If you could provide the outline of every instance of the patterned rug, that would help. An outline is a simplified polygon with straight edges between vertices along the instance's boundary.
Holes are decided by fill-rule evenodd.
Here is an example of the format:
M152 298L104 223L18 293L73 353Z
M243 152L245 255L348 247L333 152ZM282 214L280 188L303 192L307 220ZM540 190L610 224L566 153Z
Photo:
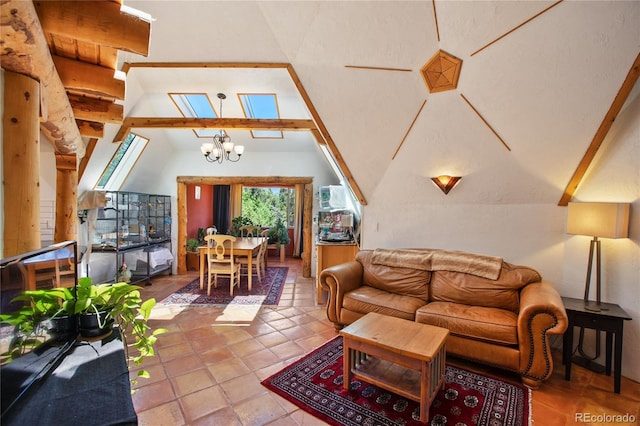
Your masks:
M252 284L252 291L248 292L248 282L246 276L242 276L240 282L240 288L235 287L233 296L229 296L229 278L220 276L217 288L211 286L211 295L207 297L206 274L204 288L200 291L199 284L199 278L193 281L159 302L163 304L186 305L277 305L280 299L289 267L267 267L265 276L260 283L254 274Z
M262 382L268 388L309 413L332 425L424 425L419 419L419 404L365 382L353 379L349 391L343 390L342 337L338 336ZM522 385L509 383L448 365L446 369L445 386L439 392L431 406L429 424L458 426L484 425L521 426L530 425L530 391Z

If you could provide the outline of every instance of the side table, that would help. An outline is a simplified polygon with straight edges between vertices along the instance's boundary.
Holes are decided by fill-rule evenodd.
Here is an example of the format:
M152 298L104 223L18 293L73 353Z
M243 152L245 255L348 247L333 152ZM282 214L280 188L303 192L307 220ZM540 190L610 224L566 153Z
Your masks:
M584 299L561 297L567 313L569 324L563 338L563 362L565 366L565 380L570 380L571 374L573 343L573 327L581 327L595 330L599 333L606 332L606 355L605 373L610 377L611 371L612 352L614 352L614 393L620 393L623 334L623 321L632 319L618 304L601 303L603 310L597 312L586 309ZM613 340L615 334L615 346Z

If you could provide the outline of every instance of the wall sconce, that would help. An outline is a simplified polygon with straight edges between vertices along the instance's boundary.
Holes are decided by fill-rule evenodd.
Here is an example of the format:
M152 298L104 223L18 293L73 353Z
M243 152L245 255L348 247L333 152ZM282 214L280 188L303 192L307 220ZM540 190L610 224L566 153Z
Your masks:
M431 178L435 185L443 191L446 196L452 188L457 184L461 177L457 176L439 175L441 176Z

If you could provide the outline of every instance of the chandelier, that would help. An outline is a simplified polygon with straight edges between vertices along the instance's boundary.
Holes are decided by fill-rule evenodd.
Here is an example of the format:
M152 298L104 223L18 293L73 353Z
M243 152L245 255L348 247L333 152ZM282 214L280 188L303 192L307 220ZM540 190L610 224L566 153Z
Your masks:
M215 162L222 163L224 159L233 162L239 161L244 151L244 145L235 145L223 129L220 129L219 134L213 136L213 142L202 143L200 148L202 153L208 162ZM218 93L217 96L220 101L220 118L222 118L222 100L226 99L226 95L222 93ZM236 155L232 157L232 153Z

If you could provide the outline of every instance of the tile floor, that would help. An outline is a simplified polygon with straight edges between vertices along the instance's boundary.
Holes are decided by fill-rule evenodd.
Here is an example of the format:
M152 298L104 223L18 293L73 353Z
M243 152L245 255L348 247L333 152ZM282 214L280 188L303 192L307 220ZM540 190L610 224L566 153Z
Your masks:
M324 423L263 387L259 382L336 335L333 326L326 318L324 306L315 303L314 278L303 278L300 260L286 259L289 272L279 307L248 308L202 307L183 308L157 305L153 315L154 326L167 327L168 333L161 336L157 346L157 356L145 362L144 366L151 374L151 379L140 379L133 400L141 425L166 426L191 425L315 425ZM533 424L547 426L589 423L576 421L576 413L589 413L593 415L632 415L640 419L640 384L623 378L621 395L613 393L613 378L596 374L574 365L571 383L565 380L559 352L555 352L555 373L540 389L532 392ZM152 286L143 288L144 296L160 300L198 276L194 271L187 275L156 277ZM478 371L490 371L481 366L457 361L458 365ZM515 377L496 370L490 370L491 374L510 380Z

